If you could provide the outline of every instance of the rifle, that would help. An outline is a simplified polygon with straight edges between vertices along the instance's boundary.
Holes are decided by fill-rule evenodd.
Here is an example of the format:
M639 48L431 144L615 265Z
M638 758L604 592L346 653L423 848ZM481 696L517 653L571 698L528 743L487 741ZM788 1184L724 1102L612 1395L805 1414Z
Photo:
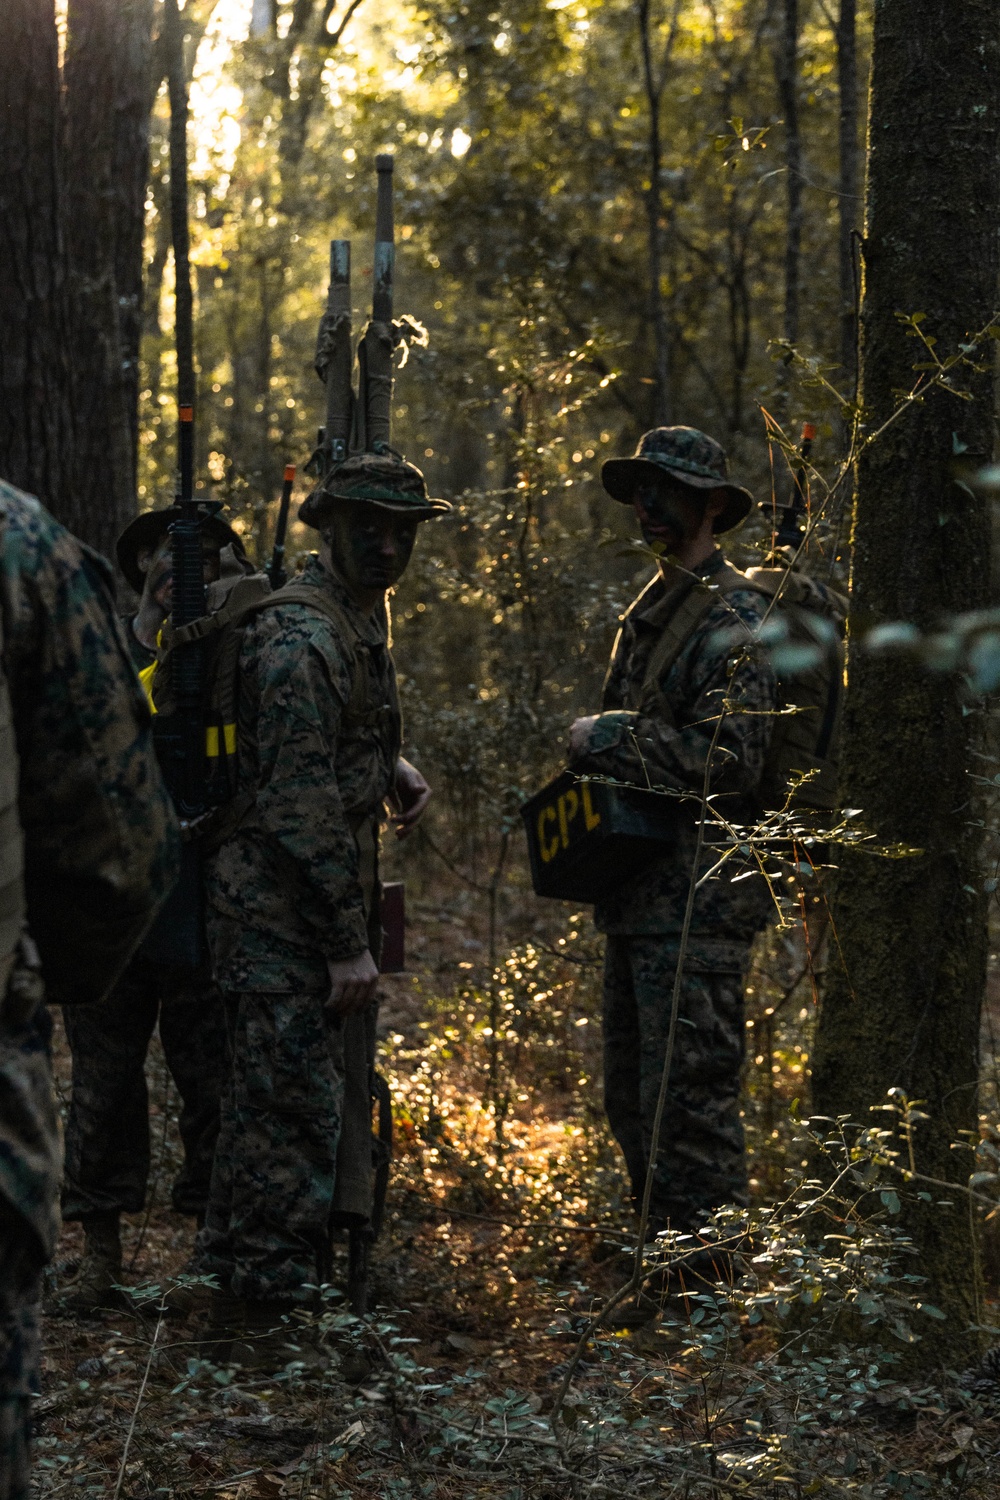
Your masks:
M206 606L201 536L205 521L221 509L221 502L197 498L194 489L194 420L193 301L190 269L187 188L187 88L183 59L183 39L177 0L165 0L164 28L168 49L168 82L170 105L171 226L176 270L175 331L178 366L178 480L175 504L180 515L169 527L172 549L172 589L171 626L175 629L203 616ZM174 647L171 654L173 712L153 717L154 740L163 776L184 828L196 824L210 808L203 697L205 671L204 642L197 640ZM181 876L140 950L148 961L194 969L204 962L201 855L198 843L188 839L182 846Z
M350 454L367 452L384 453L390 450L394 351L399 344L426 346L427 331L410 316L394 320L393 298L394 266L393 156L387 153L376 156L377 190L372 312L357 344L358 390L354 390L351 309L351 242L337 239L330 244L330 280L326 307L320 323L315 360L316 371L326 385L326 422L319 430L317 446L305 469L320 479Z
M296 465L285 465L282 491L271 560L267 571L272 590L279 590L287 580L287 574L284 564L285 547L292 491L296 474Z
M365 453L384 454L390 451L394 350L400 342L427 344L426 332L410 318L393 319L394 235L392 188L393 156L383 153L375 159L378 176L372 314L357 343L358 389L354 390L350 284L351 242L335 239L330 245L330 281L326 307L320 323L314 368L326 385L326 425L319 430L317 447L306 468L321 480L350 455ZM367 1306L370 1250L380 1228L388 1181L388 1159L391 1146L391 1115L386 1084L373 1069L369 1056L364 1081L348 1093L353 1111L365 1110L370 1079L378 1106L379 1127L371 1209L366 1223L353 1213L343 1225L334 1214L330 1226L349 1228L348 1295L351 1310L362 1315ZM396 959L382 972L398 972L403 962L404 899L402 885L394 886L391 902L382 902L381 916L389 931L382 960ZM363 1155L371 1162L373 1142L363 1144ZM365 1126L354 1125L359 1139L364 1140Z
M782 511L772 550L775 554L787 546L797 550L802 541L804 528L801 524L806 514L808 500L805 472L816 435L816 426L808 422L803 422L797 457L792 472L792 490L789 503Z

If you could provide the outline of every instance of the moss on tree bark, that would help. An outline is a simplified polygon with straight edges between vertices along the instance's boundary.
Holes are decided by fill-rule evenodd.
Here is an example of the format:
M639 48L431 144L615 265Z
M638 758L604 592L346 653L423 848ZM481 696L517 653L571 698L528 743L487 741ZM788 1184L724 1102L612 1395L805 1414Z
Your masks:
M844 805L858 807L880 839L917 846L924 852L898 861L845 851L833 908L836 939L813 1063L816 1109L865 1121L893 1085L927 1101L932 1118L918 1133L918 1167L929 1175L961 1181L969 1159L951 1148L962 1131L975 1131L979 1015L985 975L987 929L969 772L979 724L954 677L863 650L863 634L882 621L905 621L930 630L949 613L981 608L989 599L989 521L986 500L957 483L960 464L988 460L995 442L993 369L960 377L972 401L938 389L903 415L860 459L854 515L851 639L842 777ZM875 0L862 315L862 399L869 433L886 420L914 381L921 350L897 315L922 312L943 356L988 322L996 309L1000 218L1000 32L993 0ZM974 1239L967 1202L957 1193L952 1207L907 1209L932 1299L949 1315L922 1347L928 1361L958 1360L973 1346L961 1331L975 1315Z

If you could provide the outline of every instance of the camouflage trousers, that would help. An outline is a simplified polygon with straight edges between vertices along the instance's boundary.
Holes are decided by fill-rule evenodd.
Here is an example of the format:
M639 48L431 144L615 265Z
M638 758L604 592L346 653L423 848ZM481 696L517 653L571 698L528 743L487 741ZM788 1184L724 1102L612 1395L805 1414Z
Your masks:
M144 1206L150 1166L150 1135L145 1063L149 1043L157 1023L165 1059L181 1099L179 1126L185 1162L172 1188L172 1207L179 1213L202 1216L207 1202L219 1120L220 1097L229 1071L224 1011L220 992L206 977L170 970L135 958L108 998L99 1004L64 1008L64 1022L73 1063L71 1100L66 1128L63 1217L72 1221L100 1211L140 1212Z
M39 1392L40 1340L39 1324L42 1250L35 1234L30 1231L24 1220L0 1199L0 1500L26 1500L29 1493L29 1474L32 1403Z
M220 1286L245 1300L309 1301L306 1286L324 1278L332 1221L348 1173L338 1159L345 1099L345 1034L352 1038L358 1025L369 1032L374 1045L374 1011L342 1023L324 1008L329 986L319 989L313 972L296 992L226 994L233 1060L232 1078L223 1099L222 1122L205 1225L196 1242L197 1271L218 1276ZM370 1178L371 1140L366 1143Z
M740 1105L740 1076L745 1051L743 973L749 958L749 944L694 942L687 953L667 1096L653 1174L651 1216L653 1226L691 1230L706 1212L724 1203L746 1204L748 1188ZM648 1167L653 1125L665 1057L679 942L670 936L607 936L603 1008L605 1105L609 1122L625 1158L635 1200L641 1204Z

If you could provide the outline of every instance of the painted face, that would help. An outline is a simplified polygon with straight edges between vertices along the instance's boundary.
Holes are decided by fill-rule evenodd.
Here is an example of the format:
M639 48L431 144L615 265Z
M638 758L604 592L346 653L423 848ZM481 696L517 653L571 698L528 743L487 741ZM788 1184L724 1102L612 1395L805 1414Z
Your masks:
M364 594L385 592L399 580L409 561L413 550L419 521L404 514L392 512L375 505L355 502L346 502L336 508L328 534L333 560L351 591Z
M705 496L663 474L645 477L637 487L632 500L645 542L659 555L673 553L700 530L705 511Z
M155 549L140 552L137 557L137 566L145 575L142 599L144 604L155 603L165 619L172 606L172 542L169 534L165 534ZM207 584L218 579L220 570L220 545L218 539L202 534L203 580Z

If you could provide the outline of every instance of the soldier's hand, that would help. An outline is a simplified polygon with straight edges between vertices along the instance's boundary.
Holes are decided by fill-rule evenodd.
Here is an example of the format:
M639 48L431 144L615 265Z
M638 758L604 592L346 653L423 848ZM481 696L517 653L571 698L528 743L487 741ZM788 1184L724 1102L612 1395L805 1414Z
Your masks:
M328 960L328 969L331 985L330 995L326 1003L327 1008L339 1015L347 1015L362 1010L375 1000L378 977L378 969L368 949L348 959L334 961Z
M391 798L395 810L390 819L395 828L397 838L403 839L411 833L426 809L432 793L424 777L411 763L400 756L397 765L394 787Z
M575 719L569 731L568 749L569 759L572 761L585 753L591 730L596 720L596 714Z

